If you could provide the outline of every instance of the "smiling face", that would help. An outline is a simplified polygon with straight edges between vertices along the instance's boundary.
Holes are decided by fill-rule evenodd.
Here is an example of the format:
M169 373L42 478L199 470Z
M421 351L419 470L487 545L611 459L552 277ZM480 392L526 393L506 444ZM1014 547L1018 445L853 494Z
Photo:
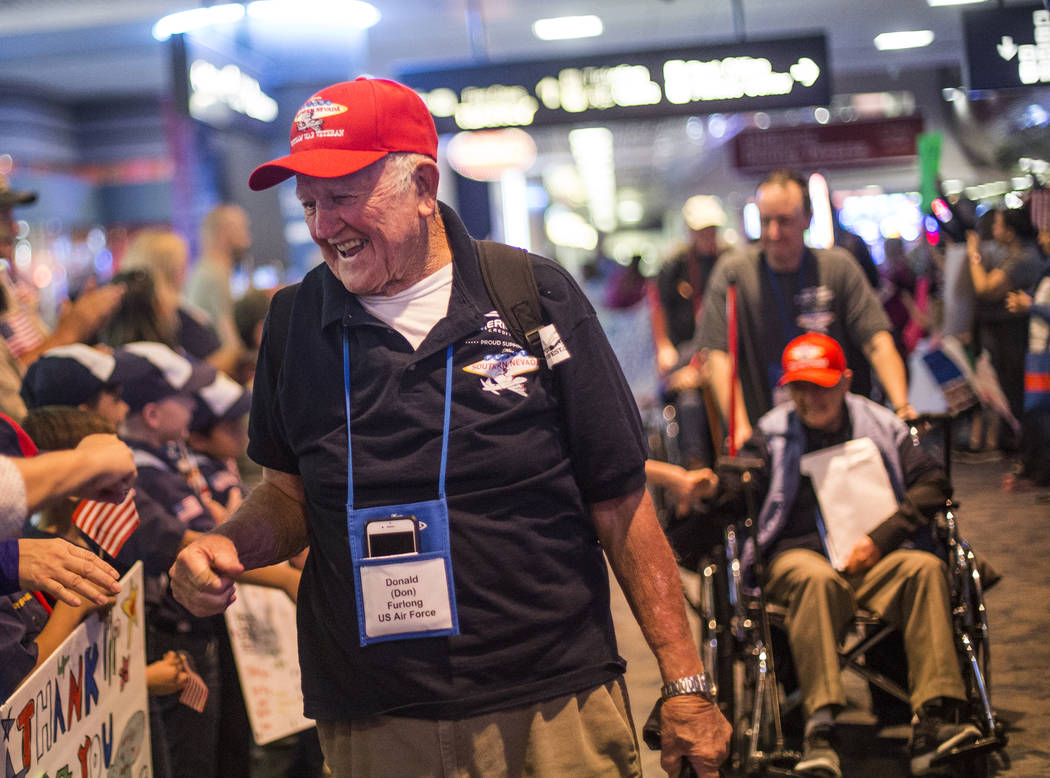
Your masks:
M429 242L428 227L436 211L437 167L431 160L421 160L413 167L402 166L389 155L377 162L347 176L329 179L298 175L296 193L304 209L304 217L313 240L320 247L323 259L333 273L351 293L365 295L392 295L409 287L437 268L428 267Z
M794 381L786 385L800 421L806 427L832 433L840 428L845 416L845 405L844 398L849 389L852 376L851 371L845 369L838 383L830 387L825 387L806 381Z

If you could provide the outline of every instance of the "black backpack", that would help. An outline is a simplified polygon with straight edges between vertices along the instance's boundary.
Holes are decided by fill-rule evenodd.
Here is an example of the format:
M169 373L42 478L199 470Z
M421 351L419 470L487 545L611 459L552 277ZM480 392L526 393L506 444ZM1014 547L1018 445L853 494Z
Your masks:
M523 249L491 241L480 240L476 242L482 274L487 290L507 328L527 346L529 350L542 364L546 362L538 329L546 324L535 279L527 252Z

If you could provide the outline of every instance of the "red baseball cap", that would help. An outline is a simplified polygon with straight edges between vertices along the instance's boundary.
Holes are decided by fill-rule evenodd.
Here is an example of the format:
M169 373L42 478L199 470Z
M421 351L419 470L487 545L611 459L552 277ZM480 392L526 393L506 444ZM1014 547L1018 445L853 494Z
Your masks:
M777 385L800 381L810 382L827 388L836 385L847 368L844 353L840 345L832 338L824 334L811 332L797 337L786 346L782 356L783 374Z
M326 87L307 100L297 112L290 133L290 154L261 165L253 171L249 179L250 188L257 191L271 187L297 174L320 178L336 178L358 171L392 152L417 152L436 160L438 140L435 126L429 110L415 90L394 81L362 77L350 82L343 82Z

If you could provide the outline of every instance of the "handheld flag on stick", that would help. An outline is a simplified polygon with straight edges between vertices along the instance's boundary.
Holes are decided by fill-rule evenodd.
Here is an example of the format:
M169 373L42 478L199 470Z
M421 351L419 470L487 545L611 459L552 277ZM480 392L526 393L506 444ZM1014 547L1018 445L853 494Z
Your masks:
M731 457L736 455L736 442L735 438L736 426L736 391L738 376L737 299L735 282L728 285L727 296L727 313L728 341L730 365L730 380L728 406L728 453Z
M209 689L199 674L197 674L189 657L185 652L179 651L180 656L187 674L187 680L179 696L179 702L191 708L201 714L206 706L209 693Z
M139 515L133 499L135 490L130 490L123 502L115 504L83 499L74 511L73 522L82 532L97 543L109 555L115 557L129 537L139 525L140 521Z

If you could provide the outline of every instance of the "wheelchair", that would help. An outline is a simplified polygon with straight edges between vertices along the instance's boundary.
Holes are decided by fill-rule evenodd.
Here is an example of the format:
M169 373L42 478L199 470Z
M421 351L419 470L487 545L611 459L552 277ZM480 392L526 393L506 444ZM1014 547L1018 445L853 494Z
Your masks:
M757 541L755 498L748 496L746 517L725 528L722 543L701 559L699 599L690 603L700 619L700 649L704 665L715 681L718 703L735 729L728 772L740 776L790 775L801 754L791 746L799 744L801 729L801 692L790 689L793 681L785 632L781 632L786 610L767 601L762 588L748 589L743 582L740 554L747 538ZM1006 745L1006 734L990 700L990 637L984 594L986 583L979 561L959 530L958 505L948 499L936 523L936 533L946 553L953 634L963 679L967 690L966 714L980 730L980 739L950 751L938 761L955 776L988 776L990 754ZM872 614L861 611L839 651L840 667L858 674L872 687L876 704L880 694L911 715L905 679L879 668L871 658L896 630ZM943 432L946 470L950 475L951 418L945 415L926 415L911 424L912 444L920 446L920 430L938 424ZM785 718L795 716L798 733L793 739L785 731ZM739 462L747 493L748 467L753 470L757 463ZM764 577L763 561L759 554L754 566L757 581Z

